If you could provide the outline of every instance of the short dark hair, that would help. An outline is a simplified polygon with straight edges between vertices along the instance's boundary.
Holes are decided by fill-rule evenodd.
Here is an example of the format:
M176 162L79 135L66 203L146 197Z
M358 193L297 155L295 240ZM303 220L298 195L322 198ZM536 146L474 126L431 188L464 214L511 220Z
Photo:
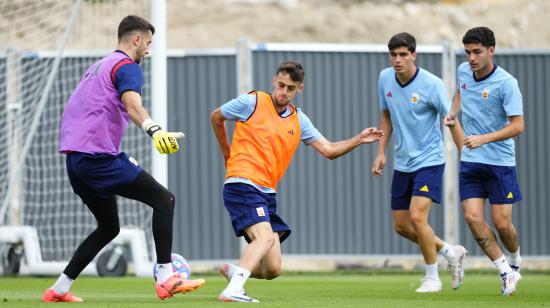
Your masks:
M407 47L407 48L411 53L416 51L416 42L415 37L410 34L406 32L401 32L403 33L394 34L396 35L392 36L388 43L388 48L390 51L400 47Z
M134 31L146 32L150 30L153 35L155 33L155 29L152 24L143 18L138 16L130 15L123 18L118 27L118 39L119 41L126 35Z
M495 36L492 30L487 27L474 27L476 28L469 29L464 36L462 40L462 44L480 44L486 47L496 46Z
M285 61L279 66L276 72L276 75L280 74L278 73L288 74L293 81L297 81L301 83L303 83L304 78L305 76L305 72L303 66L299 63L295 61Z

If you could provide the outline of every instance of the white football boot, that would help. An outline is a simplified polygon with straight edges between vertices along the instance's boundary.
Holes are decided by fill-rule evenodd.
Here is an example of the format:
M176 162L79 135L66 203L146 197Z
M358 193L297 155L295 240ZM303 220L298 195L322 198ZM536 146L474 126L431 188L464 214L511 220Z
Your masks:
M456 253L456 259L449 261L448 265L448 269L451 275L451 285L452 289L456 289L460 288L463 282L464 272L463 261L465 257L468 252L463 246L459 245L452 246Z
M508 296L513 294L517 289L520 279L522 278L519 272L513 271L507 273L501 274L502 286L502 295L504 296Z
M219 301L226 302L231 302L252 303L259 303L259 301L248 296L242 293L232 293L225 291L218 296Z
M438 278L437 280L428 278L424 278L420 281L422 282L420 287L418 288L417 288L415 292L419 293L423 293L440 292L442 289L442 284L440 280Z

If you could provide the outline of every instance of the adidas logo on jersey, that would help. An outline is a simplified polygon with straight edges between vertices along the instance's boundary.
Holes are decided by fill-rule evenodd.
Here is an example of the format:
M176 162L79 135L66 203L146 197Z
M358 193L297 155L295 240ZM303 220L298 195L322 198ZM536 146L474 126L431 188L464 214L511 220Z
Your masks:
M391 90L390 92L389 90L386 95L388 97L393 97L392 94Z
M419 190L422 192L429 192L428 186L427 185L423 185L425 186L422 186Z

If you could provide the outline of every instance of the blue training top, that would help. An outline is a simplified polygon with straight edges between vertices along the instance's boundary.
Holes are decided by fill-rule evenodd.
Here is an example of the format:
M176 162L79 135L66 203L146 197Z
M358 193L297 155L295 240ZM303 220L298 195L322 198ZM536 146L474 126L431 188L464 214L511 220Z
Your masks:
M447 92L441 79L426 70L417 67L417 71L411 80L404 85L400 84L393 68L385 68L380 74L378 84L380 109L389 111L395 138L395 158L394 169L403 172L412 172L424 167L444 164L446 160L443 146L441 128L441 120L449 111L451 104Z
M457 86L461 98L462 120L465 136L480 135L500 130L509 124L508 116L523 115L523 99L516 79L510 74L496 65L491 73L482 79L476 79L467 61L458 67ZM460 161L472 162L504 166L515 166L515 147L514 142L512 138L486 144L474 149L463 148Z

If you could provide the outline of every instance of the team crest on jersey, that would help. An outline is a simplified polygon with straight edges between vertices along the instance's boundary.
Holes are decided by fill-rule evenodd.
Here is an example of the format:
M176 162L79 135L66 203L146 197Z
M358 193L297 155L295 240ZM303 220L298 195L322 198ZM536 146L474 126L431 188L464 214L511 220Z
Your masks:
M263 217L266 216L265 212L263 207L257 207L256 210L259 217Z
M418 103L419 99L419 94L415 93L413 93L411 99L411 103L415 104Z
M484 90L483 88L482 94L482 98L487 99L488 99L489 95L489 89L485 88Z

